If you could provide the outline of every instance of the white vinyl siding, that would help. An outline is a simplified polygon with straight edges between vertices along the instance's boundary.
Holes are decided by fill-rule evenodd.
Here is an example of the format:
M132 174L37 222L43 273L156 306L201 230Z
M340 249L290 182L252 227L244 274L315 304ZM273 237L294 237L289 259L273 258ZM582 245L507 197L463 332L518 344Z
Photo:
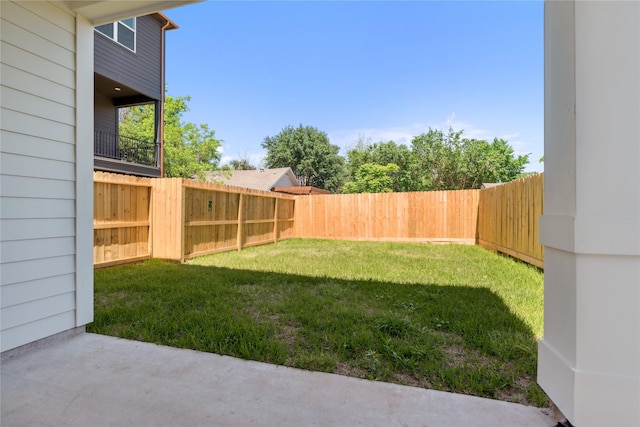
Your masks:
M3 286L31 281L44 279L74 272L75 266L74 255L69 256L60 256L16 262L7 263L3 267ZM3 313L8 308L3 306ZM3 328L5 326L3 321Z
M13 263L23 261L30 259L39 259L50 258L63 255L75 255L75 245L73 237L53 237L39 239L35 242L31 240L19 240L0 243L3 256L4 263ZM3 293L3 303L8 303L4 298L7 296Z
M41 317L37 320L25 323L17 327L9 328L2 331L2 349L8 350L30 342L50 336L70 329L69 325L75 324L75 314L73 310L48 317ZM31 310L30 305L25 305L23 310ZM4 320L4 309L2 316Z
M75 188L74 184L68 181L60 180L44 180L39 178L10 176L3 176L0 185L0 193L5 197L48 198L52 195L56 195L64 199L74 199L75 192Z
M73 273L64 275L56 276L38 280L32 280L28 282L11 285L6 285L3 291L3 299L8 307L20 306L22 304L63 294L68 294L73 292L75 287L73 280Z
M29 156L29 153L38 153L38 158L49 160L72 163L69 159L75 157L75 147L73 144L61 142L31 135L27 135L15 132L9 132L4 130L0 132L0 137L3 141L3 152L15 155L24 156ZM5 126L12 127L11 124L4 123ZM6 166L10 167L8 160ZM33 133L38 132L35 129Z
M47 219L32 220L26 219L6 220L2 220L2 243L18 240L36 240L40 238L44 239L71 236L74 236L75 223L73 219L67 219L49 218ZM3 204L2 209L5 208L3 199ZM4 277L2 277L3 283L4 285ZM4 261L4 253L3 255L3 263Z
M77 270L76 265L77 214L76 191L76 18L65 7L55 3L2 1L0 35L1 108L0 153L0 232L1 352L77 326L76 315Z

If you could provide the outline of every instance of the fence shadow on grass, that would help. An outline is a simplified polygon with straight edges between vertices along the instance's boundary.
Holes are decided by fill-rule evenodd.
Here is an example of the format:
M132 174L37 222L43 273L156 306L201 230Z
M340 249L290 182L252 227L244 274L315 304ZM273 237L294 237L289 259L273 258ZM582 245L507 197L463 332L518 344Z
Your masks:
M546 405L546 399L535 383L537 348L535 335L524 322L512 313L500 297L488 289L427 283L402 284L386 282L351 280L201 266L175 264L153 260L139 264L131 264L95 271L95 322L88 327L90 332L307 369L328 372L538 405Z

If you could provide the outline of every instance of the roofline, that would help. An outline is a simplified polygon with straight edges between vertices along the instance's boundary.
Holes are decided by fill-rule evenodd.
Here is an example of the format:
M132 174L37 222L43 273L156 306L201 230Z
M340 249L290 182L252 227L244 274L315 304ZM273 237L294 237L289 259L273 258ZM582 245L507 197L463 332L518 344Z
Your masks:
M156 14L166 21L166 25L165 30L172 30L177 29L180 27L163 13L161 12L156 12Z
M293 179L291 180L299 185L300 185L298 178L296 177L294 172L293 171L291 167L287 167L288 171L286 173L291 176L289 177Z
M285 177L289 178L292 186L299 186L299 182L290 167L285 167L281 168L248 170L230 170L229 176L225 176L224 171L206 171L205 175L207 179L218 179L225 185L239 186L246 185L247 175L252 178L248 180L253 184L257 184L264 191L268 191L277 186L278 182ZM280 172L271 176L271 172L279 171ZM241 185L237 181L245 181ZM260 177L263 173L265 175ZM252 188L259 188L257 186ZM256 182L251 182L256 180Z
M156 13L160 10L165 10L199 2L203 0L137 0L119 1L97 0L64 0L63 3L73 11L89 20L92 25L96 26L134 17L147 15Z

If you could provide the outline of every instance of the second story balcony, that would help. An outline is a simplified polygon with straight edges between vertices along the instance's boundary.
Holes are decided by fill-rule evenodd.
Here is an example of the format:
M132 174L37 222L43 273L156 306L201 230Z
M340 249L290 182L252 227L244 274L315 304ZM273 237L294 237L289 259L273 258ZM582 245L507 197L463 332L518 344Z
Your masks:
M141 176L160 177L160 149L159 144L152 141L145 141L123 135L119 135L100 130L94 130L94 166L96 170L132 174Z

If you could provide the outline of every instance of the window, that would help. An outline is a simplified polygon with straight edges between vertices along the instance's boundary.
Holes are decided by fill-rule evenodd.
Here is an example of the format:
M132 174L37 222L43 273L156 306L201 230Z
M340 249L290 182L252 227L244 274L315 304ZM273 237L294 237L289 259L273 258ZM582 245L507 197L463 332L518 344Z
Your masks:
M130 18L124 20L95 27L95 30L112 39L122 45L135 52L135 38L136 18Z

